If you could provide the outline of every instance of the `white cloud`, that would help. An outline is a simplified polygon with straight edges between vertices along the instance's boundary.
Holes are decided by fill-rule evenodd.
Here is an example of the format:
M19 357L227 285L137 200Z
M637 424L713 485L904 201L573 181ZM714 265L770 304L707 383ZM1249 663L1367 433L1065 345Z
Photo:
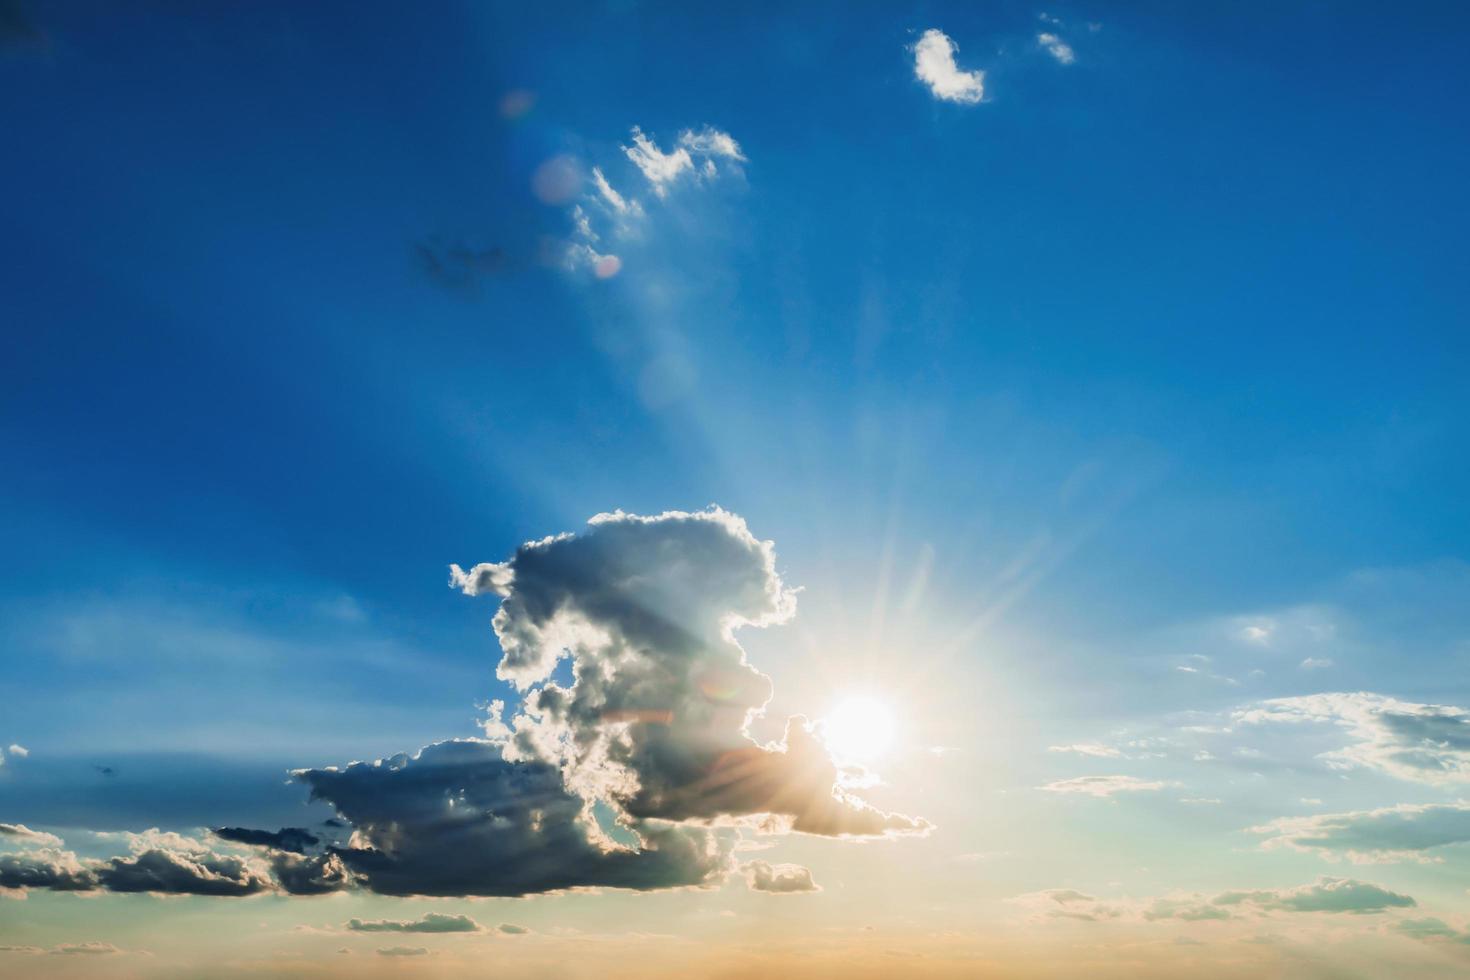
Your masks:
M15 757L23 758L29 756L29 750L20 744L12 743L8 748L8 752Z
M965 71L958 68L955 57L958 47L947 35L935 28L925 31L914 47L916 77L928 85L935 98L965 104L977 104L984 98L984 72L979 70Z
M1243 639L1249 642L1261 645L1267 644L1271 638L1272 627L1265 625L1254 625L1246 625L1240 632Z
M1351 742L1347 746L1321 754L1320 758L1335 769L1368 768L1410 781L1433 784L1470 781L1470 711L1459 707L1405 702L1370 692L1328 693L1263 701L1235 712L1235 719L1244 724L1291 723L1330 723L1342 729Z
M1064 65L1069 65L1075 62L1075 54L1071 46L1062 40L1055 34L1047 32L1037 34L1037 41L1055 60Z
M591 171L594 185L603 202L617 214L621 216L635 217L642 214L642 208L637 200L626 198L611 186L600 168L594 166Z
M633 145L623 147L624 152L651 184L657 197L666 196L670 186L687 172L711 179L719 173L714 157L743 163L746 159L738 143L730 134L708 126L699 131L685 130L680 134L673 150L665 152L636 125L631 134ZM606 181L593 176L600 193Z
M1334 661L1329 658L1316 658L1308 657L1303 660L1300 665L1301 669L1308 670L1324 669L1334 666Z
M684 172L693 169L693 162L688 148L676 147L671 153L665 153L636 125L632 131L633 146L623 146L624 153L653 185L655 193L661 196L666 195L668 185Z
M1135 777L1122 775L1086 776L1052 782L1038 788L1048 792L1087 795L1097 797L1108 797L1125 792L1154 791L1162 789L1171 784L1161 781L1147 781Z
M711 157L718 156L744 162L745 158L738 143L729 134L706 125L699 133L687 130L679 136L679 145L697 156Z

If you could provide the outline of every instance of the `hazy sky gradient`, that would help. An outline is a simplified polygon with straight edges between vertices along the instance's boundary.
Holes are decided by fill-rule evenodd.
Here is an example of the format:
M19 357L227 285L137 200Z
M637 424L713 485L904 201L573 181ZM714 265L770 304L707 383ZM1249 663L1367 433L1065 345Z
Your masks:
M594 514L724 511L775 548L770 570L691 543L675 572L609 544L605 567L669 576L668 620L685 628L753 600L730 584L800 590L733 635L771 694L748 734L764 744L858 696L890 710L895 739L856 796L917 832L862 842L796 833L710 830L730 851L703 888L429 900L350 891L220 897L9 890L0 905L1 974L30 976L456 975L493 963L497 975L1149 976L1452 977L1470 968L1470 416L1465 11L1453 5L687 4L210 5L0 2L0 337L0 822L64 840L0 833L0 855L74 854L79 867L185 838L248 864L283 852L212 839L208 828L308 828L335 846L334 810L286 773L393 757L452 739L485 738L486 704L524 711L490 622L499 601L446 588L450 564L523 563L522 544L587 528ZM473 931L354 930L351 920L417 923L430 913L474 919ZM674 594L689 569L708 574L707 604ZM727 748L738 732L719 718L695 732ZM711 633L690 657L736 656ZM565 568L545 588L584 588ZM600 611L636 634L635 613Z

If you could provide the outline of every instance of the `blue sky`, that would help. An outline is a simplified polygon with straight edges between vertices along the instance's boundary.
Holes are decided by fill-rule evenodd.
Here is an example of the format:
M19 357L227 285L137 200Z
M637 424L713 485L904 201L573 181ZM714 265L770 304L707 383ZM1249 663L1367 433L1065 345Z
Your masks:
M1433 866L1332 867L1282 848L1259 856L1258 881L1225 880L1242 828L1301 813L1303 796L1334 812L1453 801L1456 782L1417 784L1360 757L1351 782L1317 758L1365 701L1250 744L1132 745L1213 726L1266 700L1359 691L1419 706L1470 704L1470 498L1466 234L1465 13L1452 5L880 5L442 4L429 8L270 4L211 7L9 4L0 56L4 381L0 388L0 744L27 747L0 768L0 818L61 833L291 825L329 815L282 772L380 757L479 732L480 703L519 696L500 678L492 605L446 589L447 566L506 561L521 543L581 528L592 514L724 508L775 545L781 581L802 590L795 619L739 638L776 693L752 735L776 740L789 713L816 718L853 692L890 705L899 747L873 801L940 828L903 853L932 881L960 854L1090 853L1101 839L1127 857L1066 872L1039 855L994 873L981 905L1065 885L1096 895L1118 880L1135 894L1297 886L1321 873L1370 878L1468 929L1464 850ZM915 75L915 44L932 28L957 45L957 71L984 71L982 102L943 100ZM635 129L670 154L683 134L727 134L739 154L707 152L663 184L637 166ZM1084 775L1123 775L1164 786L1082 800L1037 788ZM106 929L57 905L56 919L29 923L43 945L105 938ZM867 858L800 838L789 845L820 880ZM605 280L576 258L578 214L619 268ZM1190 881L1157 878L1161 863L1208 852ZM593 167L637 214L596 191ZM115 941L145 946L146 922ZM1048 752L1078 743L1118 754Z

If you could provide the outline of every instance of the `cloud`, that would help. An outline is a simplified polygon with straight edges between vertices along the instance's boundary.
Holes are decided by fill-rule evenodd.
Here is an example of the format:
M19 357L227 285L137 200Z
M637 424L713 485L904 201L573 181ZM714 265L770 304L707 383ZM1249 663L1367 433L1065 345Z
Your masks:
M1252 833L1267 835L1264 847L1287 847L1332 858L1343 857L1356 863L1378 863L1401 860L1426 860L1426 852L1442 847L1470 842L1470 803L1460 802L1440 804L1404 804L1380 809L1282 818L1249 829Z
M1318 658L1308 657L1301 661L1300 665L1301 669L1307 670L1324 669L1334 666L1334 661L1329 658Z
M504 934L511 935L523 935L531 932L528 928L518 925L507 923L501 923L498 927L498 931Z
M304 896L328 894L345 890L353 884L352 878L340 856L332 852L314 855L301 855L290 852L277 851L269 857L271 873L282 890L293 895Z
M0 854L0 888L13 889L39 888L78 892L102 890L124 893L142 892L220 896L244 896L275 890L267 866L252 858L213 852L196 841L174 834L152 830L139 834L127 834L131 855L83 862L74 853L54 847L44 847L19 853Z
M421 919L408 921L351 919L345 927L351 931L362 932L441 933L457 933L478 932L481 928L476 921L465 915L428 912Z
M631 133L632 145L622 147L626 156L653 186L655 195L665 197L670 186L685 174L711 177L719 173L715 158L741 162L747 160L739 145L730 134L708 126L697 132L685 130L680 134L673 149L666 153L639 127L633 126ZM605 180L595 182L605 198ZM696 166L696 160L703 164Z
M1054 33L1042 32L1037 35L1037 41L1059 64L1068 65L1075 63L1075 53L1071 47Z
M642 214L642 208L638 201L626 198L612 187L600 168L593 167L591 171L594 185L602 201L615 213L621 216L638 216Z
M1070 794L1081 794L1099 797L1107 797L1124 792L1153 791L1165 788L1170 783L1159 781L1146 781L1135 777L1122 775L1109 776L1084 776L1053 782L1037 788L1050 792Z
M94 867L97 881L106 890L125 893L142 892L215 896L246 896L274 890L268 873L254 860L233 855L222 855L203 850L183 850L164 848L150 848L128 858L109 858Z
M1214 905L1233 906L1249 906L1266 911L1311 912L1342 914L1376 914L1391 908L1416 907L1414 898L1361 881L1323 876L1313 884L1289 889L1260 890L1222 893L1213 899Z
M776 894L794 894L821 891L820 887L815 883L809 868L794 864L779 864L773 865L763 861L752 861L742 867L746 873L749 887L753 890Z
M667 186L684 172L693 170L693 161L688 149L681 146L666 154L635 125L632 131L633 146L623 146L624 153L654 187L655 193L661 196L667 195Z
M416 754L334 769L300 770L294 775L311 787L313 798L329 802L354 828L352 844L332 851L369 889L386 894L515 896L586 886L619 887L642 890L712 883L723 876L728 856L720 841L705 830L631 821L627 828L639 838L636 849L617 845L600 830L585 801L568 791L557 768L541 762L508 762L495 742L457 739L428 746Z
M1470 712L1458 707L1404 702L1378 694L1359 692L1320 694L1263 701L1235 712L1235 719L1242 724L1293 723L1330 723L1341 728L1352 741L1344 748L1322 754L1321 758L1335 769L1368 768L1409 781L1437 784L1470 781Z
M52 834L34 830L22 824L0 823L0 843L10 842L24 844L30 846L42 846L59 847L63 845L62 839Z
M1124 755L1119 749L1097 743L1080 743L1069 745L1048 746L1048 751L1055 753L1070 753L1101 758L1120 758Z
M528 693L505 746L507 758L552 763L565 774L570 790L589 800L600 800L636 820L717 821L772 815L789 830L827 836L882 836L928 832L927 821L877 810L838 787L837 767L805 717L788 718L782 743L761 745L750 738L746 727L771 696L771 679L750 665L733 633L741 626L760 627L788 621L795 613L795 597L776 574L774 546L753 537L740 517L716 508L696 513L671 512L651 518L615 513L596 516L582 535L562 535L523 545L509 561L452 569L452 584L468 594L496 593L503 601L492 623L504 653L496 675ZM565 689L550 678L562 657L571 657L575 682Z
M708 157L721 157L742 162L747 161L738 143L729 134L713 128L706 125L700 132L686 130L679 136L679 145L694 155Z
M926 820L878 810L852 794L812 724L800 715L788 717L782 742L759 743L747 731L771 696L771 679L749 664L734 632L784 622L795 613L795 597L777 575L773 544L755 539L738 516L714 509L645 517L617 513L595 516L584 531L524 544L508 561L452 569L452 583L468 595L494 594L502 601L492 623L503 652L496 674L520 690L523 704L507 724L496 702L484 738L447 740L377 761L292 771L292 777L335 811L327 832L223 826L211 833L236 848L221 853L190 837L153 830L127 835L129 855L83 861L19 824L4 825L10 838L31 842L22 853L0 854L0 888L241 896L270 892L312 896L356 887L391 895L510 897L580 888L661 889L718 885L732 870L733 827L862 839L929 832ZM450 932L473 920L432 913L418 922L358 921L358 931ZM748 874L780 892L816 887L802 867L767 865ZM566 686L554 679L562 658L571 658L573 682Z
M275 832L236 827L226 827L213 830L213 834L220 839L243 844L266 847L300 854L319 843L319 838L302 828L283 828Z
M402 957L425 956L429 955L429 950L424 947L393 946L380 948L376 950L377 955L389 957Z
M119 948L109 943L93 941L58 945L49 951L54 955L110 955L122 952Z
M958 68L955 58L958 47L947 35L935 28L925 31L913 48L915 55L915 76L928 85L935 98L965 104L975 104L982 101L984 94L984 71L964 71Z
M18 853L0 853L0 889L20 889L41 888L59 891L89 891L98 888L98 878L91 869L83 866L74 854L53 847Z
M1463 930L1454 929L1442 920L1435 918L1422 918L1418 919L1404 919L1390 926L1398 934L1424 942L1439 942L1470 945L1470 928Z
M1354 879L1319 877L1314 883L1290 888L1223 892L1210 897L1198 894L1177 894L1153 898L1106 900L1072 889L1051 889L1019 895L1009 901L1028 911L1035 919L1072 919L1084 921L1128 920L1148 922L1166 920L1201 921L1236 919L1243 913L1266 915L1278 913L1377 914L1391 909L1416 907L1414 898Z
M28 749L20 744L12 743L7 750L12 756L19 758L25 758L30 754Z

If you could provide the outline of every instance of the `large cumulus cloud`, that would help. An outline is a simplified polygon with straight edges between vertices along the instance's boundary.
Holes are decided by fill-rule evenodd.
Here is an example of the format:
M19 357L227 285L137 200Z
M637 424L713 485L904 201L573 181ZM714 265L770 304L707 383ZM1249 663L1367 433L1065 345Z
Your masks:
M644 517L615 513L595 517L585 531L527 543L504 562L452 568L452 584L467 594L501 597L492 625L503 652L496 673L521 692L521 706L507 722L497 704L483 738L447 740L379 761L297 770L291 775L337 812L321 831L224 827L212 831L219 848L173 834L134 835L128 856L88 862L51 846L0 857L0 887L127 891L241 896L272 892L314 896L358 887L389 895L516 896L577 888L657 889L714 885L734 870L732 826L858 839L928 832L926 820L878 810L850 793L814 727L799 715L788 719L781 742L761 744L747 730L771 697L771 679L748 663L734 631L784 622L794 614L794 596L777 575L773 545L754 538L741 518L718 509ZM814 890L809 876L754 874L773 891ZM571 658L572 683L554 680L561 659ZM61 842L32 836L30 844Z
M618 513L594 517L587 532L528 543L508 561L452 570L452 583L468 594L496 593L504 600L492 623L504 653L496 673L525 692L523 710L512 722L504 744L507 758L542 761L559 767L574 793L607 802L632 818L711 821L771 817L794 831L831 836L872 836L924 832L929 826L920 819L881 812L837 788L837 767L804 718L790 718L782 743L762 746L747 735L747 725L771 697L771 679L749 664L733 632L739 627L783 623L795 612L795 597L776 573L774 547L753 537L742 518L717 509L642 518ZM562 657L571 657L575 681L566 688L551 679Z

